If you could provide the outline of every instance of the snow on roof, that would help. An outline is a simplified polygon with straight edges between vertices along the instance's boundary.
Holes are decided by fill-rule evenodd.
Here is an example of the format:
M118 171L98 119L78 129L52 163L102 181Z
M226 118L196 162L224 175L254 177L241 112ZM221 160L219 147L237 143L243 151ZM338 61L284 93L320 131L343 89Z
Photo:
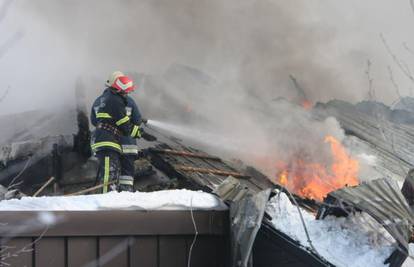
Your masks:
M409 256L403 264L402 267L413 267L414 265L414 260L411 258ZM414 257L414 244L409 244L409 253L411 257Z
M316 220L314 215L302 209L300 209L312 243L319 254L334 265L339 266L368 267L385 266L384 262L391 254L395 248L395 241L380 225L374 230L372 225L377 223L370 218L368 214L363 213L352 216L338 218L330 216L322 220ZM310 248L297 207L292 204L286 194L280 193L272 198L269 202L266 209L267 213L272 217L272 223L274 227L298 241L306 248ZM371 225L370 227L366 226L368 221Z
M73 196L37 197L25 197L20 200L16 199L0 201L0 211L20 210L43 211L74 210L78 211L87 210L111 210L111 209L145 210L226 210L227 206L218 198L211 194L200 191L184 190L170 190L151 192L150 193L138 192L133 193L127 192L111 192L104 194Z

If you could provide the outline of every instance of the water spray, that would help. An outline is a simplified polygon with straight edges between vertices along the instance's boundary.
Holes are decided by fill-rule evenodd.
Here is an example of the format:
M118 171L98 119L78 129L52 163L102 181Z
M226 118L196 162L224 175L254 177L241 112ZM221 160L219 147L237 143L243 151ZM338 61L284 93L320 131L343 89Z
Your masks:
M195 129L194 127L186 125L181 125L169 123L164 122L156 120L148 120L146 124L147 126L168 132L172 133L178 136L185 137L187 140L195 142L206 146L219 148L231 152L241 152L243 147L242 142L234 139L227 138L220 134L216 133L208 132L204 130Z

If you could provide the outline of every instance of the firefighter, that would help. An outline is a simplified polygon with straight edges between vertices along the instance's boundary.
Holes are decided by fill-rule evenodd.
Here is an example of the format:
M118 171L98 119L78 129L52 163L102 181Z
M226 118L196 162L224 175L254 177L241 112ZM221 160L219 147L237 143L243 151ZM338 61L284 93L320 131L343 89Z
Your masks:
M132 154L138 153L138 150L135 139L141 137L140 124L141 117L137 107L133 99L127 95L136 89L132 80L120 72L114 72L106 82L107 87L104 91L102 95L97 98L93 104L91 114L91 122L96 128L95 134L92 140L92 149L99 161L99 165L97 179L104 184L103 193L109 192L108 183L113 182L112 189L116 189L120 191L133 191L133 159L129 158ZM133 145L132 139L136 144L132 150L132 146L128 147L129 144Z

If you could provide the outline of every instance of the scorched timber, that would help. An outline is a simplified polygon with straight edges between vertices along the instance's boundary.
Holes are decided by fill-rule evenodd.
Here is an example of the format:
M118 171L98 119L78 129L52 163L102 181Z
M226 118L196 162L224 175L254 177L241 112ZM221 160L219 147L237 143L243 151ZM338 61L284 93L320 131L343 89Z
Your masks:
M204 159L209 159L214 160L221 161L221 159L217 157L211 156L206 154L187 152L189 151L180 151L168 149L151 149L152 152L161 153L171 154L176 155L188 157L192 157Z
M181 166L174 166L174 168L181 171L192 172L207 173L219 175L224 176L232 176L236 178L249 179L250 177L237 172L230 172L212 169L200 168L185 166L183 166L179 165Z

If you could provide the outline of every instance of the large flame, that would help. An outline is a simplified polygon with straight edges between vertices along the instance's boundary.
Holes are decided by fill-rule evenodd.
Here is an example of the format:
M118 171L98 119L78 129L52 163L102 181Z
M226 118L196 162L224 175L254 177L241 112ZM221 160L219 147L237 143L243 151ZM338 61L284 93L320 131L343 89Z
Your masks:
M359 184L358 176L359 168L358 160L352 159L340 142L332 136L327 136L324 143L328 143L333 157L331 166L327 167L320 163L316 163L299 156L288 163L277 163L279 172L277 176L278 180L278 183L286 187L290 190L297 194L308 198L322 201L325 196L330 192L345 186L353 186Z
M312 102L308 100L304 100L301 102L301 106L306 110L311 110L313 106Z

